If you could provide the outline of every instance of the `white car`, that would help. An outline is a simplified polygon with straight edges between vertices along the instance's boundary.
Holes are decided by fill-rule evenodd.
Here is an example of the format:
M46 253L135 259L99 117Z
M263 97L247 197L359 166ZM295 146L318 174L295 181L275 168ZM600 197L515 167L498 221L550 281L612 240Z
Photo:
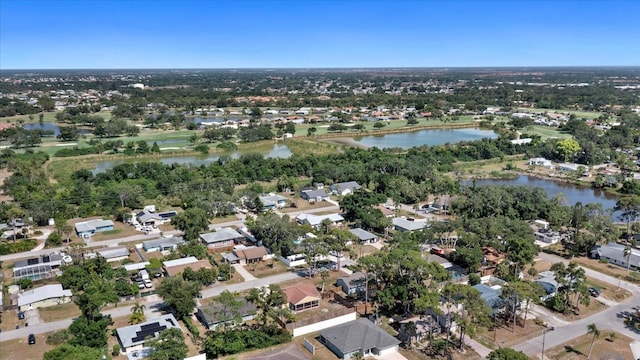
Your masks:
M149 279L145 279L144 281L144 285L146 288L150 288L152 287L152 283Z

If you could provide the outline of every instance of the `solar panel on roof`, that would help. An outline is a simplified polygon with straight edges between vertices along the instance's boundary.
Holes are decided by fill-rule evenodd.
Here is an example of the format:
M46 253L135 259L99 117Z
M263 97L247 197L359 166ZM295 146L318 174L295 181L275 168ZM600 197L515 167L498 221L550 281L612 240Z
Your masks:
M156 332L159 332L166 329L166 326L162 325L164 326L158 326L154 328L147 328L146 330L142 330L136 333L136 337L132 339L132 342L136 342L144 340L147 336L150 336L155 335Z
M30 258L32 259L28 259L27 262L28 265L34 265L39 263L39 259L37 258Z
M155 322L153 323L152 323L144 325L141 326L141 330L145 330L157 327L160 327L159 322Z
M43 258L42 259L43 263L47 263L50 262L50 256L46 255L41 257Z

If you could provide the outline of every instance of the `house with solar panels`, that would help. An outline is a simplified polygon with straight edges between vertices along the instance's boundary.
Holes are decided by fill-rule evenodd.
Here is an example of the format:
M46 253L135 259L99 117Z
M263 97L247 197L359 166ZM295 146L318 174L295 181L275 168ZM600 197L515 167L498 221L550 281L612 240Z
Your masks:
M62 263L62 256L59 254L51 254L49 255L43 255L15 262L13 269L13 277L15 281L25 278L35 280L50 278L54 276L54 270L60 267Z
M155 339L161 331L168 329L175 328L182 330L179 325L178 322L172 314L168 314L161 317L152 319L139 324L123 327L116 329L118 340L122 350L128 354L137 351L144 349L144 345L147 338Z

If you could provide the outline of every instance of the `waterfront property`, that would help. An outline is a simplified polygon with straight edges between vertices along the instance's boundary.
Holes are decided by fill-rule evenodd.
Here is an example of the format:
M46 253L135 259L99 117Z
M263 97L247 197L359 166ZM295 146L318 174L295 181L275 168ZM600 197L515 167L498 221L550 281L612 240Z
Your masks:
M109 220L96 219L94 220L85 221L83 222L79 222L75 224L75 229L78 236L83 237L87 237L95 234L98 232L102 232L112 230L114 229L114 225L113 221Z
M367 319L361 318L360 319L320 331L320 341L324 344L341 359L351 359L355 353L360 353L365 356L369 355L380 356L387 356L398 351L399 340L395 338Z
M605 260L613 264L636 271L640 269L640 250L630 247L629 252L625 254L625 246L617 243L609 243L602 246L596 246L591 252L591 257L598 259Z

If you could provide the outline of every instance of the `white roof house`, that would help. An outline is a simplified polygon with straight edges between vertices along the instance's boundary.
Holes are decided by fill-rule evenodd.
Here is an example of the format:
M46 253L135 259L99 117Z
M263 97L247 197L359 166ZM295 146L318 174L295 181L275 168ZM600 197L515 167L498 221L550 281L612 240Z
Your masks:
M93 253L89 253L84 256L87 258L94 258L99 255L105 258L109 262L113 262L123 260L129 257L129 250L125 247L106 247L108 248L97 249Z
M197 262L198 260L197 258L193 256L189 256L189 257L172 260L168 260L163 262L163 266L166 267L180 266Z
M200 238L205 244L210 245L232 241L239 241L245 238L244 236L235 230L231 228L222 228L218 229L214 232L202 234L201 233Z
M75 223L75 229L78 236L82 236L86 234L94 234L97 232L111 230L113 229L114 225L113 221L107 220L95 219L97 220L92 220L81 222Z
M64 290L61 284L52 284L36 288L20 293L18 297L18 305L21 309L24 306L35 305L36 303L51 299L71 298L72 294L71 290Z
M333 224L344 221L344 218L339 214L317 215L302 213L296 216L296 221L300 224L308 224L314 227L318 226L326 219L330 220Z
M426 220L410 220L406 218L397 217L392 219L393 224L395 229L401 231L412 231L421 230L428 226Z
M119 341L123 349L127 352L133 348L143 347L146 337L156 338L161 331L166 329L175 328L181 329L176 319L172 314L168 314L161 317L149 320L143 323L119 328L116 330Z

